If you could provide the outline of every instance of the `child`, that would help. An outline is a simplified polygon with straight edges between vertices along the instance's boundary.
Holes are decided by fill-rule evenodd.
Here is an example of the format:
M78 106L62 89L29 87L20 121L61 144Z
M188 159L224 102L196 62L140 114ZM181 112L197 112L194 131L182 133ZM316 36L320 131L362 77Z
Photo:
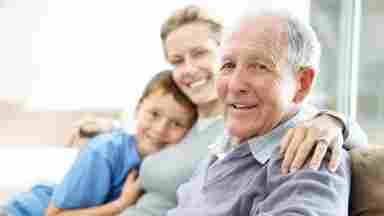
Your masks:
M178 143L192 126L197 117L197 112L194 104L177 88L172 79L171 71L164 71L157 74L148 84L136 107L136 135L126 134L121 128L106 134L100 135L94 138L82 149L73 165L60 184L54 187L39 185L33 187L31 192L22 194L12 200L3 209L7 214L15 216L43 215L49 203L46 215L56 215L60 213L70 213L88 214L90 209L93 210L97 209L99 214L112 215L116 214L126 207L132 204L139 195L136 190L129 191L129 187L139 187L132 182L143 158L148 155L156 152L167 146Z

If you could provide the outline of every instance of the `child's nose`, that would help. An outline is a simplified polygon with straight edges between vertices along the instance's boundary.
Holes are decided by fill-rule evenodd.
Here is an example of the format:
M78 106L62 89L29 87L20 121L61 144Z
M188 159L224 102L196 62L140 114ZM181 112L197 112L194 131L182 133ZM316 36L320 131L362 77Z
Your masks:
M154 122L153 123L152 128L155 133L156 133L156 137L157 135L159 139L160 138L165 135L167 129L167 125L168 123L167 119L163 118L158 120Z

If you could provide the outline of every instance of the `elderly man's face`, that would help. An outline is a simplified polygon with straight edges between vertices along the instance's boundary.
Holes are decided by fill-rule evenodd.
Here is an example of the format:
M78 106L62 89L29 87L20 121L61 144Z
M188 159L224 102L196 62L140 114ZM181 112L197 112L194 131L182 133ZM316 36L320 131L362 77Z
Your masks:
M298 87L298 79L287 64L286 60L287 52L287 41L281 31L281 26L276 18L270 17L260 17L251 21L244 21L224 42L222 49L223 54L217 85L218 92L220 99L225 103L225 117L226 127L231 135L236 136L242 140L255 136L263 135L268 132L283 120L295 111L295 97Z

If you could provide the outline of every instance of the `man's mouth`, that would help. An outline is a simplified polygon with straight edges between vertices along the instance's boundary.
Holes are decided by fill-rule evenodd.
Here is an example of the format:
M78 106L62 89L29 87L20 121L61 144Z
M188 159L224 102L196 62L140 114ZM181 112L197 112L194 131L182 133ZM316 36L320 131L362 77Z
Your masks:
M249 111L253 109L258 107L258 105L256 104L251 104L253 105L248 104L244 104L234 103L233 104L229 104L230 109L234 111L244 112Z
M236 104L230 104L230 107L234 108L232 109L241 110L249 110L257 107L257 105L252 105Z

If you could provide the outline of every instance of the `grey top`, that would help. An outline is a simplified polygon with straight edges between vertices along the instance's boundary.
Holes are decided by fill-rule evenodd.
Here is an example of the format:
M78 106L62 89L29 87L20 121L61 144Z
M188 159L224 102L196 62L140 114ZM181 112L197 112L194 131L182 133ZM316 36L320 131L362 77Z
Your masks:
M128 208L120 215L129 216L156 216L165 215L166 211L172 208L176 207L176 193L178 186L188 181L196 167L208 153L208 145L214 143L216 138L222 133L224 129L223 118L220 116L215 118L199 119L198 121L181 143L172 147L166 149L156 154L146 157L142 164L139 175L141 183L146 192L143 195L134 206Z
M281 174L281 158L278 152L279 141L288 129L295 126L298 121L302 120L302 116L299 112L295 117L282 124L264 136L254 138L242 143L225 155L222 159L218 159L217 155L228 149L230 138L223 135L223 141L213 148L213 152L198 169L197 174L179 188L178 193L178 207L169 211L168 216L180 215L187 216L211 216L250 215L265 216L282 215L287 216L300 215L311 216L319 215L340 216L347 215L348 211L350 180L350 161L347 153L343 149L341 163L335 174L330 173L324 165L317 171L307 168L288 175Z

